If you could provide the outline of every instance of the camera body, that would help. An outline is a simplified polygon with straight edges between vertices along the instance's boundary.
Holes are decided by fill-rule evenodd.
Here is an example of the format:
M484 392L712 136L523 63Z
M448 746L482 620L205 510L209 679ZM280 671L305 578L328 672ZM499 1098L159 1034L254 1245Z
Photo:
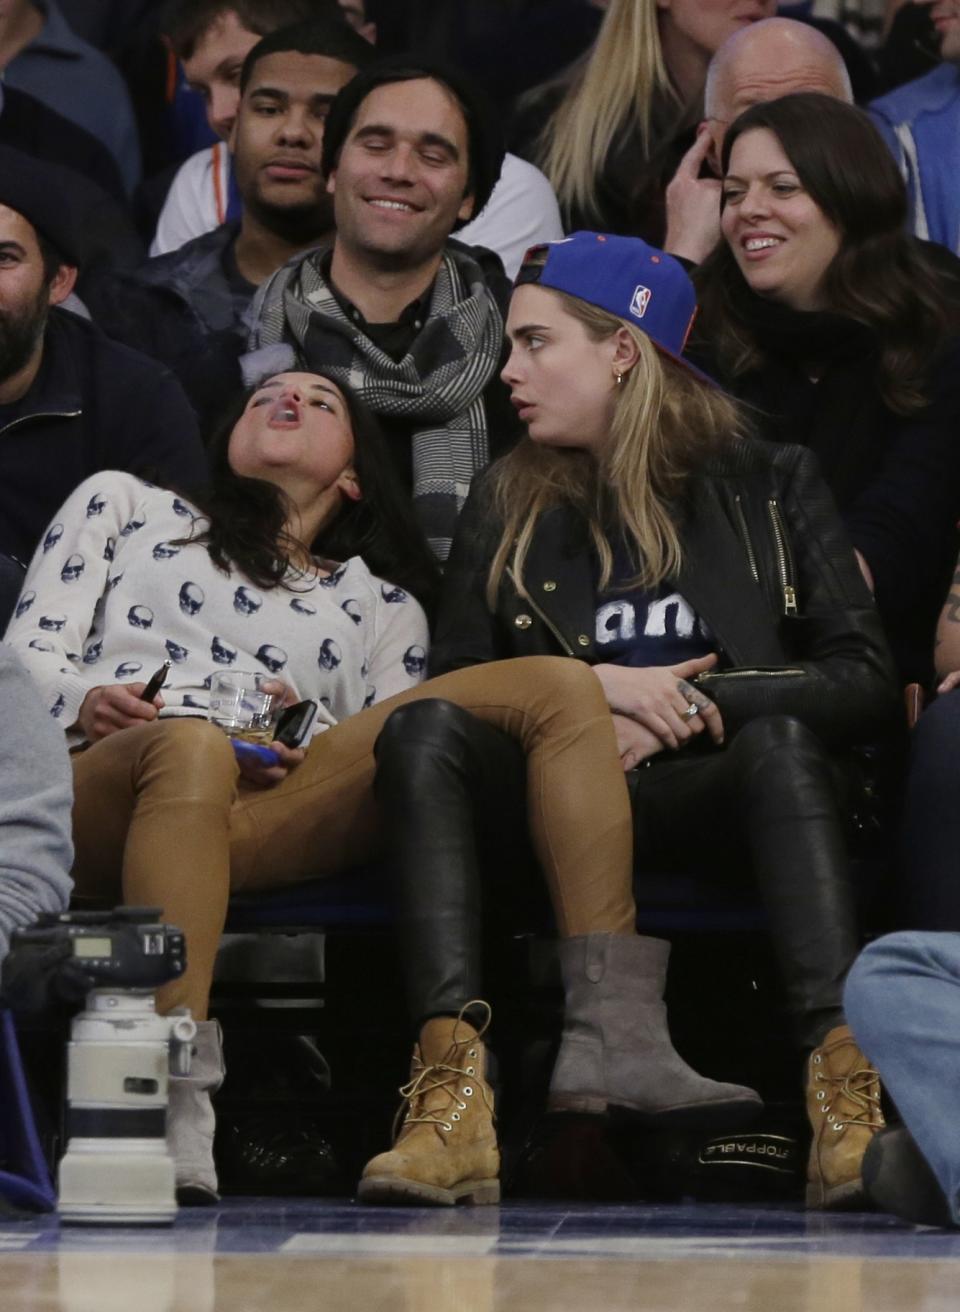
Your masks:
M174 1164L165 1139L170 1076L189 1075L196 1025L186 1010L160 1017L155 1009L154 989L182 975L186 967L185 938L181 930L161 923L159 909L120 907L108 912L71 912L45 916L36 926L14 933L10 956L23 997L85 999L84 1010L73 1018L67 1054L66 1149L58 1170L58 1213L63 1221L90 1224L169 1224L176 1215Z
M30 928L17 930L13 936L12 951L27 970L31 956L35 955L38 963L49 958L49 950L58 947L65 949L63 960L69 960L94 982L94 987L152 991L161 985L181 976L186 968L185 938L181 930L160 922L161 911L154 908L117 907L108 912L76 911L44 915Z

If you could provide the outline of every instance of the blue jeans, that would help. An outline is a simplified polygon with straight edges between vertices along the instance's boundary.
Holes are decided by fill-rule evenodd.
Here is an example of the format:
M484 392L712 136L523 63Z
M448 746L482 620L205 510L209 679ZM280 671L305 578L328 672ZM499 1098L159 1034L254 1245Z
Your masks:
M849 972L845 993L845 1013L858 1042L877 1068L916 1144L934 1172L946 1196L954 1221L960 1225L960 933L903 931L881 938L867 947Z

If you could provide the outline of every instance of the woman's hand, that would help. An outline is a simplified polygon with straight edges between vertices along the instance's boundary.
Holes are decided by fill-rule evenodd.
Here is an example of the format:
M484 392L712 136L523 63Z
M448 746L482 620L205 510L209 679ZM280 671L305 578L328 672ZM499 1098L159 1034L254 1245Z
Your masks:
M238 752L237 758L242 778L256 787L265 788L274 786L286 778L290 771L303 761L306 753L304 748L290 748L279 742L273 741L266 745L279 758L277 766L268 766L257 763L255 759Z
M612 711L628 717L652 732L665 748L678 749L706 728L716 745L723 743L724 731L719 708L708 696L687 681L716 665L718 657L713 653L669 667L632 667L613 664L602 664L593 667ZM692 703L698 707L699 715L684 714Z
M621 763L625 772L635 768L644 761L664 750L663 744L652 732L628 717L614 713L612 717L614 726Z
M237 754L241 777L249 783L260 788L272 787L281 782L289 772L304 760L305 749L294 749L276 741L263 744L279 758L277 765L267 766L257 763L256 758L242 753ZM300 699L295 689L280 679L265 680L260 689L271 694L277 699L278 708L282 710L297 703Z
M702 168L711 149L712 139L709 127L701 123L696 139L682 159L665 192L667 227L663 248L669 253L697 264L702 263L721 240L720 220L722 183L718 177L701 177Z
M140 696L147 686L144 682L94 687L89 690L81 704L76 723L82 730L89 741L94 742L122 729L153 721L165 704L162 697L158 693L151 702L141 701Z
M269 693L276 697L278 706L281 710L293 705L301 700L295 689L280 679L264 680L261 686L261 691Z
M956 688L960 683L960 669L949 673L945 676L937 686L936 690L937 694L944 694Z

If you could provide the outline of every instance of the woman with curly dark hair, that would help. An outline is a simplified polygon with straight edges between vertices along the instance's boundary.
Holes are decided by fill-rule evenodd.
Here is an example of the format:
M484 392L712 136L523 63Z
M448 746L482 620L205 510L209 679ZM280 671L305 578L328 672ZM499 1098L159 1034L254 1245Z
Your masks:
M955 259L940 248L918 242L905 233L907 205L903 183L883 141L863 112L823 95L804 92L750 108L735 121L724 140L722 243L696 274L701 308L693 350L752 411L755 423L764 438L807 445L817 454L874 594L904 678L928 678L933 628L957 552L956 525L960 512L960 345L960 280Z

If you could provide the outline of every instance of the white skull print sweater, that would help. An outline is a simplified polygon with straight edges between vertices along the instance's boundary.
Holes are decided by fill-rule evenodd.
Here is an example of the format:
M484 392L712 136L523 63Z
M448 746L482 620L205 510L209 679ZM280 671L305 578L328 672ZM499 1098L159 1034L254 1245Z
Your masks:
M426 616L417 601L400 588L373 575L358 556L340 564L327 576L290 571L283 587L256 587L237 570L227 575L213 564L204 545L184 541L206 524L194 505L123 472L109 471L89 477L65 502L34 556L6 636L35 679L48 710L65 727L71 747L85 741L75 722L84 697L94 686L147 681L166 659L172 663L162 694L165 715L206 715L211 675L229 669L270 673L290 685L299 699L310 698L318 702L318 731L418 683L424 677L428 639Z

